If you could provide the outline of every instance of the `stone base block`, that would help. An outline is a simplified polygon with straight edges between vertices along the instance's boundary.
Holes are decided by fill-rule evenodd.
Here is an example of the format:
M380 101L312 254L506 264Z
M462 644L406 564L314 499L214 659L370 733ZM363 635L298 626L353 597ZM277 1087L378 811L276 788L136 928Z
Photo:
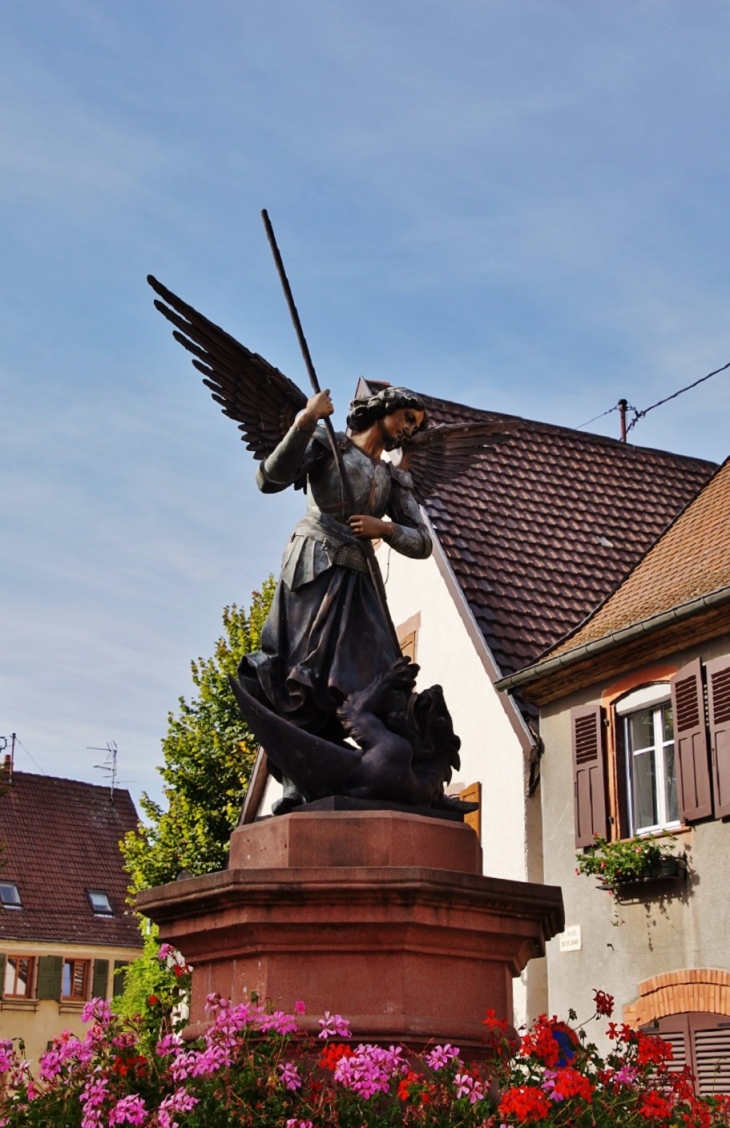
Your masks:
M480 1045L485 1011L491 1007L510 1022L512 1015L512 980L563 926L561 889L482 876L479 843L467 825L396 812L309 812L285 815L238 828L232 836L229 869L211 875L179 881L139 895L139 910L159 924L161 939L177 946L194 968L189 1036L198 1036L206 1028L205 996L214 991L239 1003L255 995L288 1012L300 998L306 1002L311 1029L326 1009L346 1016L358 1040L405 1041L417 1047L433 1039L455 1042L468 1051Z

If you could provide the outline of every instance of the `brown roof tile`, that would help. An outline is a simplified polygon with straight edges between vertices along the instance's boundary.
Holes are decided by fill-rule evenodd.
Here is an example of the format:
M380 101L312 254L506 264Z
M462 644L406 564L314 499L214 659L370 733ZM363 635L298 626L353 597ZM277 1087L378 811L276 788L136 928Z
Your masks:
M3 866L0 870L0 881L17 883L23 906L20 910L0 909L0 939L98 944L122 947L142 947L135 913L125 904L127 881L118 844L125 833L136 827L139 819L128 791L116 789L112 803L109 788L76 781L14 771L8 791L0 797L0 838L4 841ZM88 889L106 892L115 915L107 918L94 915L86 893Z
M715 469L714 463L637 446L559 426L520 420L521 425L505 443L487 449L461 478L439 489L426 508L459 582L503 676L530 664L584 619L620 582L687 502L696 495ZM432 421L457 423L512 418L423 395Z
M704 489L684 510L640 561L622 584L582 626L552 651L550 656L566 652L710 594L730 585L730 460L725 462Z

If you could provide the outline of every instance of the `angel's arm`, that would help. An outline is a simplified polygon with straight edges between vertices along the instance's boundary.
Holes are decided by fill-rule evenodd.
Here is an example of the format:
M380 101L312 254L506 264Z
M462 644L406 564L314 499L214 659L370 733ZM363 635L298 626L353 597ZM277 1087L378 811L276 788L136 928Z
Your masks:
M422 559L432 555L432 542L428 527L423 518L412 491L410 475L400 471L393 471L391 493L387 511L393 522L392 530L386 538L395 550L406 556Z
M309 399L305 409L299 413L285 436L259 467L257 473L257 484L263 493L280 492L293 484L310 470L316 461L326 453L326 446L312 440L319 420L332 414L333 407L328 390L318 393Z

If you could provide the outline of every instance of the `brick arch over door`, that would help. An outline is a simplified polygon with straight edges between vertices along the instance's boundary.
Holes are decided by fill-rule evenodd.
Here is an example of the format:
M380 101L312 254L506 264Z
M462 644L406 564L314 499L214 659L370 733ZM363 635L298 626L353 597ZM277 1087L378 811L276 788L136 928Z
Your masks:
M658 975L640 983L638 999L624 1008L623 1020L635 1028L669 1015L685 1012L707 1012L730 1016L730 972L723 969L687 969Z

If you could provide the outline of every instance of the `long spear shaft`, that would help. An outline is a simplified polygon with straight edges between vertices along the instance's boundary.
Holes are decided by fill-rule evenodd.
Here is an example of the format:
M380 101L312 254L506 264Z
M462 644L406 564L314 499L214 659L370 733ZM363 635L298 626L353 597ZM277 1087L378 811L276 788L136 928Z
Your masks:
M321 389L291 290L274 232L267 211L263 208L261 215L289 310L309 377L316 395ZM361 545L381 609L398 651L400 646L387 604L387 600L381 573L376 560L372 543L369 538L362 538ZM328 435L336 465L341 479L348 508L353 515L356 511L356 503L352 487L345 468L341 453L330 418L326 416L323 421Z

